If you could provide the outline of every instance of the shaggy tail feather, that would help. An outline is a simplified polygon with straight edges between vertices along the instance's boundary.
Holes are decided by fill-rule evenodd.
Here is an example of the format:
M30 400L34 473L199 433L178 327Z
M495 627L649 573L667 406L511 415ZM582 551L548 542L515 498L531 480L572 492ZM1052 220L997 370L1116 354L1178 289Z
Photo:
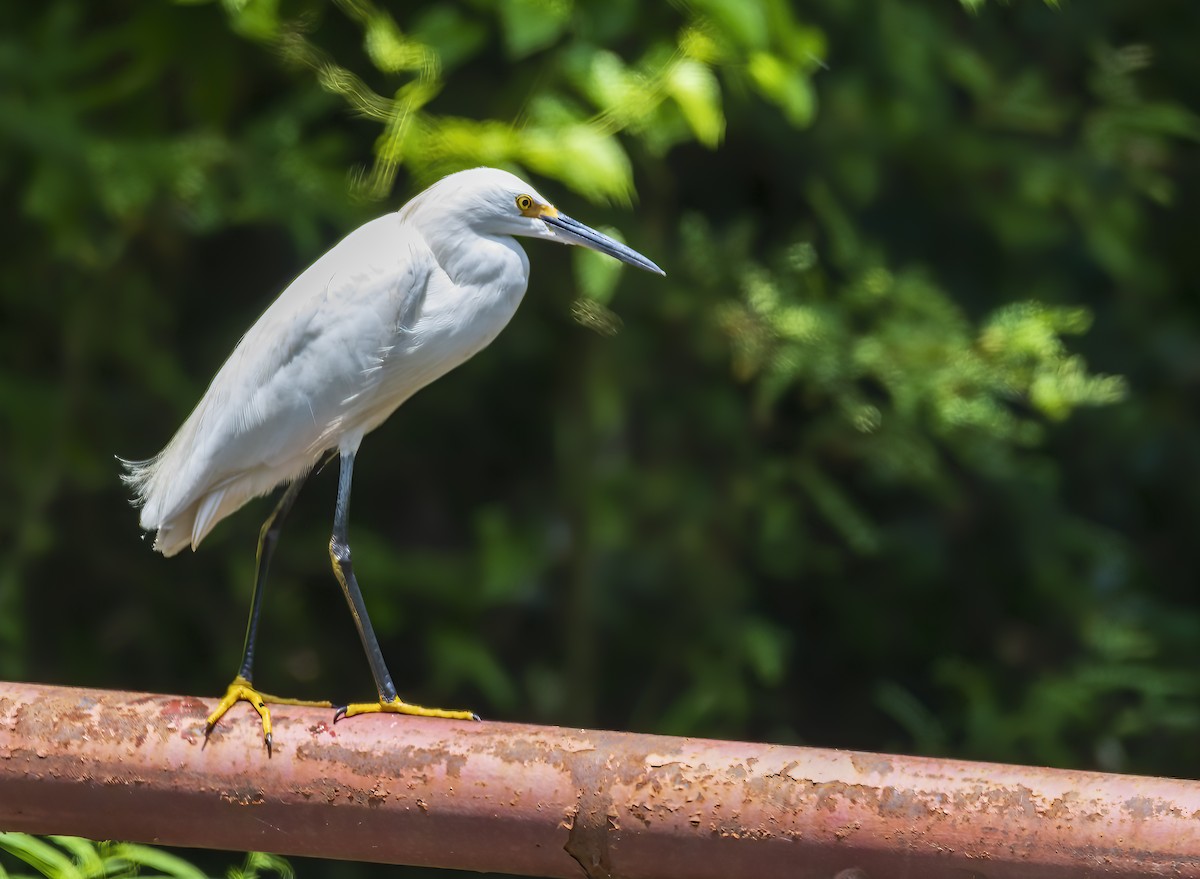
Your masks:
M129 460L117 457L119 463L124 471L120 476L121 481L134 493L130 504L136 508L141 508L140 525L146 532L155 531L154 549L169 557L176 554L192 543L191 534L178 535L174 522L168 523L157 521L154 512L148 502L153 492L153 481L162 457L161 452L158 456L143 460Z

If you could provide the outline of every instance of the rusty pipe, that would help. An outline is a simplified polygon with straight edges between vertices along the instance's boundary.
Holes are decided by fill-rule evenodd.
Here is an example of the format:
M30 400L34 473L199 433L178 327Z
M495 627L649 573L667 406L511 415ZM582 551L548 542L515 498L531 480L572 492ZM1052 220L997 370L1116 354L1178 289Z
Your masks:
M369 714L333 725L330 710L275 705L275 753L267 757L256 716L247 704L236 706L205 743L202 727L213 701L196 698L0 683L0 829L194 846L559 877L722 879L729 877L956 877L1200 877L1200 782L803 748L485 722L475 723Z

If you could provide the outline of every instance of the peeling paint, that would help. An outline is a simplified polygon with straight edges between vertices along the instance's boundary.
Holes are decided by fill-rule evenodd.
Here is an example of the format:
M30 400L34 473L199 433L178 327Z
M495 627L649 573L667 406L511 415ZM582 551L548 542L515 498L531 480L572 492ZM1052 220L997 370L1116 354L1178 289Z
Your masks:
M418 718L358 718L332 728L326 711L295 706L275 707L276 752L268 758L251 712L220 726L206 743L201 733L209 702L200 699L0 684L0 826L13 829L205 846L587 879L718 879L738 875L806 879L1068 877L1200 876L1200 784L1190 782L824 750L501 724L463 724Z

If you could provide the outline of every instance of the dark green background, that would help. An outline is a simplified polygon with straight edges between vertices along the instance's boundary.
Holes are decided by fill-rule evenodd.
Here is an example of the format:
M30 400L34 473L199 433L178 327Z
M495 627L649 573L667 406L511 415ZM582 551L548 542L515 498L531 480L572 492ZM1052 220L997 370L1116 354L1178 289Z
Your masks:
M455 168L495 163L519 172L572 216L610 227L665 268L667 279L608 268L546 243L527 242L533 276L523 309L492 347L412 400L362 445L351 519L356 568L402 695L417 701L474 707L484 717L1196 777L1200 772L1200 615L1196 532L1200 514L1200 246L1200 5L1168 2L979 3L836 0L638 4L628 0L465 0L438 4L292 3L86 3L61 0L0 11L0 499L0 679L217 695L236 668L263 500L221 524L197 553L164 561L140 537L112 456L149 457L167 441L243 331L293 276L346 232ZM332 470L311 480L284 535L267 600L257 680L268 691L345 700L372 696L369 674L325 552L335 487ZM360 868L303 863L303 875L347 875Z

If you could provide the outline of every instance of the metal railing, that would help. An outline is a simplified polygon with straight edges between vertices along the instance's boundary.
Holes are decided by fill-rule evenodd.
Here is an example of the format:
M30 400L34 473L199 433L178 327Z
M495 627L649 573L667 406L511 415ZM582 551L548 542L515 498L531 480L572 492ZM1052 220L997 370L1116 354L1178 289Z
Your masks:
M0 829L168 844L558 877L866 879L873 877L1200 877L1200 782L828 750L483 722L455 722L377 714L333 724L330 710L273 705L276 749L268 757L256 716L248 705L236 706L205 742L204 723L212 699L0 683Z

